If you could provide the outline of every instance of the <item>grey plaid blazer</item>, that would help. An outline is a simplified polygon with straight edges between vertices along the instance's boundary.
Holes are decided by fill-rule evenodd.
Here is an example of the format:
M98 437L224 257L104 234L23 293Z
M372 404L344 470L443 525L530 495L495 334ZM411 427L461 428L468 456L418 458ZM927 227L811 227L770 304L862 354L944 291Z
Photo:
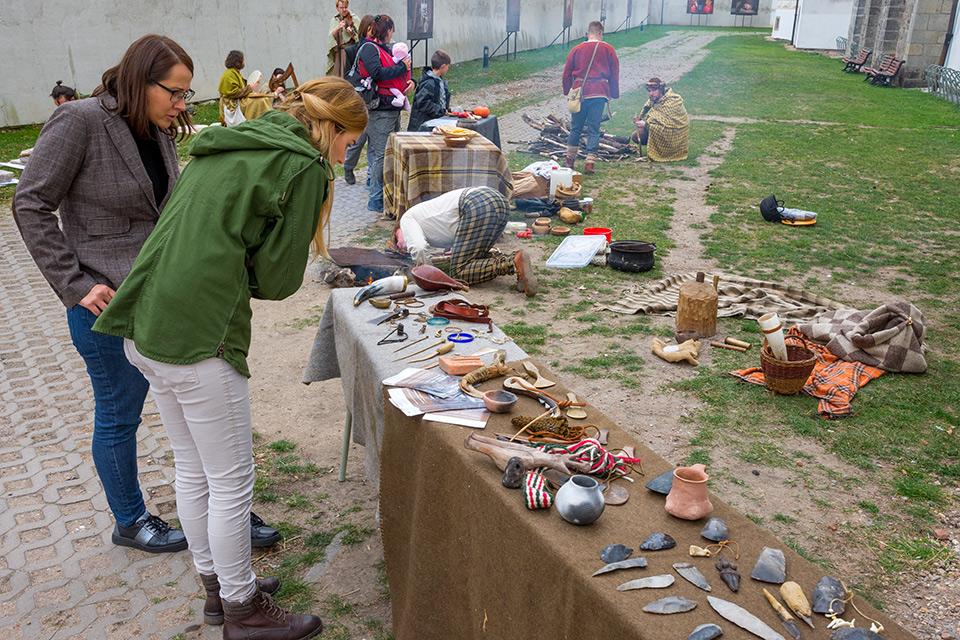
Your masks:
M142 246L151 232L179 174L175 142L160 133L160 145L169 178L167 193L159 207L155 203L152 184L140 157L133 134L124 120L111 112L117 103L109 95L66 103L58 108L44 126L21 178L14 199L14 217L27 247L47 281L68 308L77 304L95 284L105 284L116 289L128 274ZM59 224L55 213L59 208Z

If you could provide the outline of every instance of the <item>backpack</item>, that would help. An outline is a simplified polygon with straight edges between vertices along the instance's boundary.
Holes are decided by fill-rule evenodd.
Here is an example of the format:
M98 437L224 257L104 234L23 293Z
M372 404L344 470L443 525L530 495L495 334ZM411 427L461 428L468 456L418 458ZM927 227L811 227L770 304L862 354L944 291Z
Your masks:
M760 203L759 206L762 217L769 222L779 222L782 218L783 202L776 199L775 195L771 194L763 199Z
M360 96L368 110L373 110L378 108L380 104L380 97L378 93L377 86L372 77L362 77L359 67L361 59L360 55L364 47L369 44L377 47L376 43L368 42L364 42L359 47L352 65L346 76L346 80L351 84Z

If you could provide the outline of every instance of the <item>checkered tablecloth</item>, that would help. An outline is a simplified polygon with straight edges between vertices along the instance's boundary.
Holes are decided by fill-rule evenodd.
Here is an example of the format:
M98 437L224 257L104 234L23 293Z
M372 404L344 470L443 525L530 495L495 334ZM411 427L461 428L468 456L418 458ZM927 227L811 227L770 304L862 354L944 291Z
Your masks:
M391 134L387 144L384 162L384 212L398 218L411 206L452 190L467 187L488 186L499 191L509 199L512 193L512 179L505 154L492 143L482 136L476 136L465 148L457 149L447 147L440 135L418 134Z

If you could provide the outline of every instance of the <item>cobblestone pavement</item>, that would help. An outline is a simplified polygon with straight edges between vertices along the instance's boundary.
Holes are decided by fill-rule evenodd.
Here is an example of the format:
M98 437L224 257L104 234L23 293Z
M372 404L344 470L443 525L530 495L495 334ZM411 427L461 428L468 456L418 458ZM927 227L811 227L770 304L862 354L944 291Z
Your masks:
M110 538L113 522L90 456L93 402L86 370L70 341L63 308L34 265L17 232L8 207L0 207L0 315L4 320L0 337L0 603L0 627L6 631L4 640L148 638L166 640L200 623L201 591L188 553L152 555L112 545ZM673 33L623 56L622 91L636 89L651 74L673 81L707 55L702 48L718 34ZM175 516L172 457L155 408L148 403L138 438L141 480L151 511ZM337 180L332 223L334 245L367 228L380 214L366 211L365 171L360 171L355 187ZM518 112L500 119L503 140L528 140L532 130L523 123ZM564 98L558 96L522 111L564 113ZM219 638L219 629L205 628L198 637Z

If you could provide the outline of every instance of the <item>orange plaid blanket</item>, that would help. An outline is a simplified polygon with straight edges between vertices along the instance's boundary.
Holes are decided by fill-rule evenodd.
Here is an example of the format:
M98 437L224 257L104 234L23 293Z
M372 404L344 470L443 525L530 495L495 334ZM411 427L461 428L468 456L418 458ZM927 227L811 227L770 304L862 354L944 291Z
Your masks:
M869 382L886 373L882 369L857 362L849 362L841 360L824 346L809 339L796 328L790 328L786 334L801 341L804 347L814 352L817 358L813 371L803 389L804 393L819 399L818 413L829 420L851 416L852 412L851 401L858 391ZM730 374L746 382L765 386L764 375L759 367L754 367L730 372Z

